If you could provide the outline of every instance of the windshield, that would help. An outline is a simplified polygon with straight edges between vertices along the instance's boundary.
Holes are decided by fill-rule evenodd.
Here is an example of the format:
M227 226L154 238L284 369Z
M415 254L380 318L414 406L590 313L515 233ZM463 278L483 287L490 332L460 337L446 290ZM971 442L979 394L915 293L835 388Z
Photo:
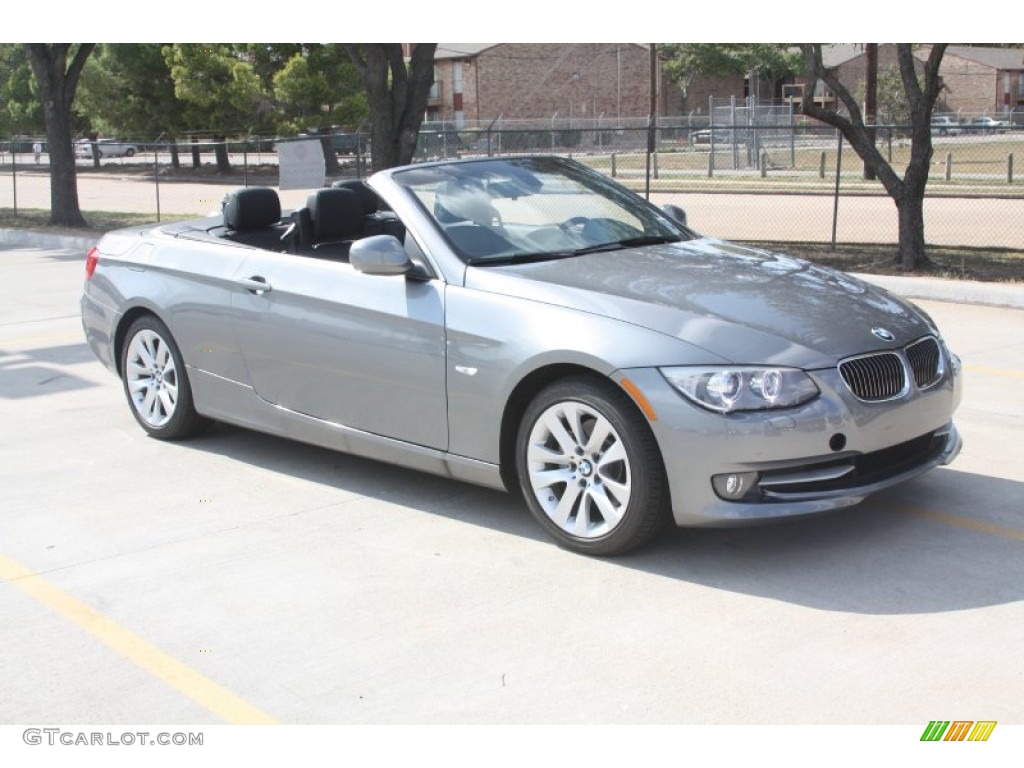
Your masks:
M469 264L494 264L569 257L601 250L611 250L690 239L695 235L638 196L600 174L575 162L556 157L529 157L419 166L394 173L393 178L411 192L433 219L457 254Z

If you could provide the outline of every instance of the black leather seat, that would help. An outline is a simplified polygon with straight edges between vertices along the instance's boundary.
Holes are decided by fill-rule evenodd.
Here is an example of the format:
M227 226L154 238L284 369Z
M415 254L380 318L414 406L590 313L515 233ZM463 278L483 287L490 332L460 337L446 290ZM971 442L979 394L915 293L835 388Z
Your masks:
M267 187L247 187L237 189L227 194L222 202L222 210L226 232L225 237L234 241L273 251L280 251L284 249L281 238L286 228L281 221L281 206L277 191Z
M384 209L384 203L376 193L360 179L346 179L333 182L332 188L349 189L356 193L361 203L364 217L363 236L386 234L394 235L400 242L404 240L405 228L394 212Z
M308 239L308 244L302 250L318 257L342 260L347 260L349 249L353 241L363 237L364 217L362 204L356 192L342 188L326 188L312 193L307 197L308 225L309 229L308 238L300 234L300 242ZM303 226L300 211L299 228Z

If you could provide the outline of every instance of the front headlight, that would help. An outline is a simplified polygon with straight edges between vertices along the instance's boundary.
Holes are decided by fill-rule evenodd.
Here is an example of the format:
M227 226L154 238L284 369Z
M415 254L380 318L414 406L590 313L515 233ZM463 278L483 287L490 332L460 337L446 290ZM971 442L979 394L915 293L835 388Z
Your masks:
M819 390L811 378L803 370L788 368L768 368L748 366L726 366L692 367L686 366L659 369L668 382L682 394L695 403L710 410L721 413L794 407L810 400L819 395Z

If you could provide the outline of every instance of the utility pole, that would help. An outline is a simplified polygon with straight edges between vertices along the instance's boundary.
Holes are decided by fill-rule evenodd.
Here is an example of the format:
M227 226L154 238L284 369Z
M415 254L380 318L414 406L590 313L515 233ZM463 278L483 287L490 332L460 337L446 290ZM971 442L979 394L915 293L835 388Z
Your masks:
M868 43L866 49L865 96L864 115L867 132L873 145L876 141L877 105L878 65L878 43ZM874 180L876 176L865 162L863 176L865 180Z
M650 200L650 184L652 156L656 149L656 126L657 104L657 51L656 44L649 44L650 76L649 88L650 96L647 145L647 156L645 180L645 197Z

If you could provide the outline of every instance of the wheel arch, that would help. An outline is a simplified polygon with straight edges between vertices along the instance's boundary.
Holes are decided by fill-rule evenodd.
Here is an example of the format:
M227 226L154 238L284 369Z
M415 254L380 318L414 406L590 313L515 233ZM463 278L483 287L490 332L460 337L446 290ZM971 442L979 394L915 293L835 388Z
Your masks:
M119 321L115 330L112 349L116 372L119 377L123 377L122 362L123 350L128 330L135 321L144 316L151 316L161 321L166 326L166 322L158 313L148 306L141 305L133 307L125 312Z
M575 363L554 363L535 369L518 382L507 399L502 416L499 442L499 457L501 478L507 490L518 494L519 487L516 469L515 449L517 432L524 412L536 395L548 386L560 380L575 377L585 377L614 386L620 390L631 407L646 421L643 411L639 408L631 395L615 380L593 368ZM664 467L664 460L658 446L658 457Z

